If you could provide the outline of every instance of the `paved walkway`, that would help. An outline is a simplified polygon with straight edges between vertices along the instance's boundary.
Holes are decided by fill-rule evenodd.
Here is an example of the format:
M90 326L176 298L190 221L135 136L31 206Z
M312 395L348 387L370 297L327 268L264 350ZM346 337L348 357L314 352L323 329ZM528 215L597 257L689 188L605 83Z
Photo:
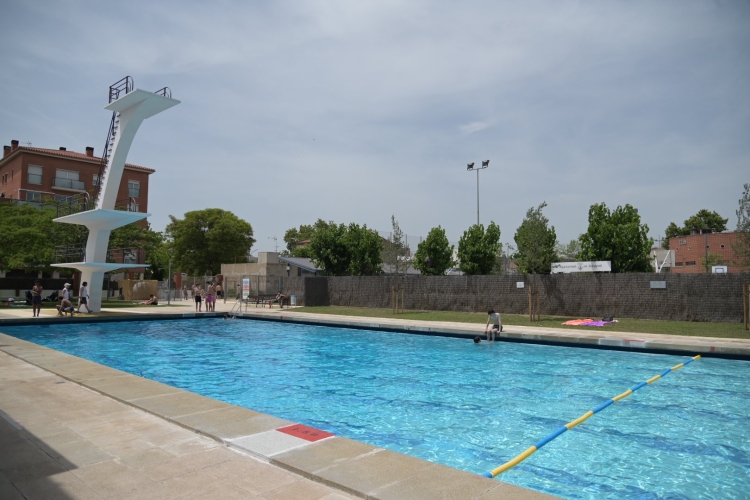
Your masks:
M139 499L179 498L222 499L236 498L273 499L309 499L342 500L356 497L236 452L214 440L128 405L104 396L4 353L0 353L0 489L0 498L6 500L25 499Z

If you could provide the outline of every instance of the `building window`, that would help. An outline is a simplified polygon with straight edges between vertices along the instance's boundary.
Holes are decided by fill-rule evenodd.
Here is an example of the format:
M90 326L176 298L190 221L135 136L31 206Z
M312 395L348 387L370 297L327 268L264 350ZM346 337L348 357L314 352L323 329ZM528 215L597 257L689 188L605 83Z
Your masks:
M686 245L687 243L685 239L680 239L679 242L680 245Z
M694 266L696 265L696 261L687 261L686 263L685 261L685 266Z
M54 187L79 190L84 190L84 183L79 180L79 172L60 169L57 169L53 185Z
M71 202L75 199L71 196L61 195L55 195L55 201L57 202L61 202L65 203L67 202Z
M684 266L683 265L683 263L681 262L675 262L675 266L678 267Z
M28 168L28 178L27 182L30 184L35 184L39 185L42 184L42 166L36 166L30 165Z
M99 184L99 175L97 174L93 174L93 183L92 181L93 186L98 186Z
M140 195L140 183L137 181L128 181L128 196L131 197L139 197Z
M38 203L42 201L42 193L38 192L30 191L26 191L26 201L31 202L36 202Z

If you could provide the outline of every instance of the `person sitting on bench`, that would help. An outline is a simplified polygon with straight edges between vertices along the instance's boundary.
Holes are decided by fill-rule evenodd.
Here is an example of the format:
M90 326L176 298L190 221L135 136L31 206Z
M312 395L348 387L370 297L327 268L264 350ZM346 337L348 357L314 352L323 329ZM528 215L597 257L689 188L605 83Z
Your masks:
M269 307L274 303L279 303L281 308L283 308L283 302L286 297L281 291L278 291L278 292L274 299L272 299L269 303Z

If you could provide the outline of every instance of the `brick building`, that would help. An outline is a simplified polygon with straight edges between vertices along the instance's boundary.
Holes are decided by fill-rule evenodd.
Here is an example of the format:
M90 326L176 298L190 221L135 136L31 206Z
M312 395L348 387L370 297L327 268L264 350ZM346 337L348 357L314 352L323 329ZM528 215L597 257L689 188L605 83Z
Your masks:
M736 232L713 233L699 230L690 235L670 238L668 247L675 252L675 258L674 265L671 269L671 273L693 274L706 272L706 255L709 254L709 264L728 266L728 273L747 272L747 268L737 267L737 260L739 256L735 253L733 246L737 240ZM717 257L718 262L712 260L712 255Z
M101 158L94 155L94 147L86 147L86 153L72 152L62 147L58 149L46 149L27 146L19 146L18 140L12 140L10 146L4 146L3 156L0 162L0 198L15 199L36 204L44 199L59 201L87 192L93 194L97 186ZM150 174L154 173L153 169L126 163L118 194L116 206L128 207L131 211L148 212L148 183Z

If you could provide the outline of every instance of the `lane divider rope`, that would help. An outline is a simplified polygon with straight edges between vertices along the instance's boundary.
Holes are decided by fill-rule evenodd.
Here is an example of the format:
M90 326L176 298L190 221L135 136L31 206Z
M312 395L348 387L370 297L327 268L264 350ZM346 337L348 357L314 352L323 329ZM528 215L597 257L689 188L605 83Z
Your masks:
M590 417L645 386L650 384L672 372L677 370L696 360L700 359L701 355L697 355L684 362L667 369L664 372L636 385L630 389L608 400L604 403L587 412L580 417L564 425L511 460L487 473L481 474L489 478L493 478L499 474L512 468L520 463L544 446L565 432L582 423Z

